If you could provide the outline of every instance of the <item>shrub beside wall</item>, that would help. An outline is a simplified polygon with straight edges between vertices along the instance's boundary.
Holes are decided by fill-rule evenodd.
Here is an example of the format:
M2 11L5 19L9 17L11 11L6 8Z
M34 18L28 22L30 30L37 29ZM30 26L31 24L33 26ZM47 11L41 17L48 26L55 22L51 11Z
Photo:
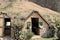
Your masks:
M43 33L42 37L45 38L49 38L54 37L55 32L53 27L48 29L47 29L45 33Z
M22 31L20 31L20 38L19 36L20 40L30 40L33 35L34 35L30 29Z

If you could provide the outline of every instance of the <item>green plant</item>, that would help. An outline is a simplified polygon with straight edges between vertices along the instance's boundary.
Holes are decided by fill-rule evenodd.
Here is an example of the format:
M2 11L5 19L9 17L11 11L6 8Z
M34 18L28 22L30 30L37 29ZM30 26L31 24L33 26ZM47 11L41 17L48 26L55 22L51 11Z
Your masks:
M20 40L30 40L33 35L32 31L28 29L29 30L21 31L19 32L20 36Z

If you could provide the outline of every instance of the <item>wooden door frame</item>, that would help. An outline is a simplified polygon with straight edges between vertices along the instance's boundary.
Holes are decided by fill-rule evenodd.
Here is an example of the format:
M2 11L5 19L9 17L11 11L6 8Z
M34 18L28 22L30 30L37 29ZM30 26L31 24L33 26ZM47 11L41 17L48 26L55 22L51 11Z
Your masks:
M36 34L34 33L36 35L40 35L39 32L39 27L36 27L36 31L37 29ZM39 18L34 18L38 20L36 21L39 22ZM31 18L31 23L32 21L32 19L35 17ZM32 26L33 27L33 23ZM38 24L37 23L37 25L38 25ZM33 29L34 28L32 28L32 29ZM32 30L32 32L33 32L33 31ZM37 32L38 32L38 33L37 34Z

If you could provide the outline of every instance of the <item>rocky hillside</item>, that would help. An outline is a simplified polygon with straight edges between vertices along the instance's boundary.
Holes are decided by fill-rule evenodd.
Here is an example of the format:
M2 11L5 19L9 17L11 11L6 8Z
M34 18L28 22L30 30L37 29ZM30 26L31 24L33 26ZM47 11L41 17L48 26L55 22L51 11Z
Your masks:
M60 12L60 0L28 0L35 3L43 7L45 7L51 9L55 11ZM0 0L0 10L7 7L11 6L12 3L18 1L28 1L26 0Z
M55 11L60 12L60 0L29 0L36 3L37 4L47 8L51 9Z

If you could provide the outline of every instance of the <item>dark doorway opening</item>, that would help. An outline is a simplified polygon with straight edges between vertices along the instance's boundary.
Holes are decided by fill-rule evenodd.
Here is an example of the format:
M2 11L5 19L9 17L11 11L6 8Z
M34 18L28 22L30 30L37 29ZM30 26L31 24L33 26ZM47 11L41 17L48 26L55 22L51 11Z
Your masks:
M32 20L32 32L36 35L40 35L39 26L38 27L39 18L32 18L31 22Z
M11 19L9 18L5 18L4 21L4 36L11 36L11 27L10 22L11 24Z

